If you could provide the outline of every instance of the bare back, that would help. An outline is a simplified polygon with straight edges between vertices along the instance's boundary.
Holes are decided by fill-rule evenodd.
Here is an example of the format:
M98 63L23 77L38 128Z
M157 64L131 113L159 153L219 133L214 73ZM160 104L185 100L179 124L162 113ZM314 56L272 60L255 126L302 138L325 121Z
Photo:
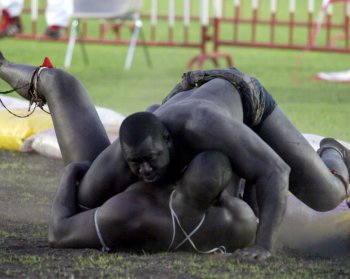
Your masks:
M176 145L177 155L177 160L182 161L184 165L198 152L202 151L193 140L193 134L200 121L201 125L206 125L205 121L209 122L215 114L219 118L226 117L224 118L236 119L242 123L243 115L241 100L238 91L229 82L222 79L215 79L199 87L178 93L167 101L153 112L165 125L171 134Z
M215 79L199 87L186 91L180 92L163 104L154 112L159 118L171 131L171 133L178 129L177 125L185 127L187 120L189 120L197 110L206 109L210 110L211 113L217 113L231 118L235 118L239 120L243 120L243 114L240 96L236 88L229 82L222 79Z

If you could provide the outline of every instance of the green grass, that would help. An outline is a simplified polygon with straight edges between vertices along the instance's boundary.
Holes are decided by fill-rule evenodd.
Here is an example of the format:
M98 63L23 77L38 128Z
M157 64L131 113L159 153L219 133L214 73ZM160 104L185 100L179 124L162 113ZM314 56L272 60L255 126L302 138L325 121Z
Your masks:
M307 52L301 57L302 53L298 51L259 49L253 48L226 47L222 49L232 55L236 67L258 78L273 96L289 118L303 132L331 136L350 142L350 130L347 122L350 117L350 97L349 84L330 83L311 80L312 76L321 71L340 71L350 68L350 62L345 54ZM141 45L137 48L133 66L130 71L124 71L124 61L128 47L122 46L100 45L91 44L86 46L89 57L89 65L84 64L81 49L76 45L72 66L68 71L78 77L87 89L96 105L110 108L126 115L132 112L145 109L149 104L160 102L163 98L180 79L182 73L188 70L186 66L189 59L199 53L197 49L151 47L149 50L153 63L152 69L147 66L145 57ZM57 67L62 68L66 47L65 43L23 41L17 40L2 40L0 49L9 60L20 63L39 65L45 56L49 56ZM297 82L293 79L297 63L301 58L302 62ZM0 83L1 91L9 88L4 83ZM206 62L204 67L209 68L213 67L212 63ZM227 66L222 62L221 67Z

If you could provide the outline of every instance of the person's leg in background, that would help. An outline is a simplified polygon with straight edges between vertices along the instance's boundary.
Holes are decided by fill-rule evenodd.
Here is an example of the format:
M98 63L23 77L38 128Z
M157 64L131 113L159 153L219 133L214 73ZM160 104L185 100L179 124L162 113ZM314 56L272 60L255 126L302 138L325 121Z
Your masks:
M47 24L47 29L46 27L45 35L53 39L57 39L64 35L65 31L69 25L71 16L73 11L73 0L47 0L47 6L45 12L45 16Z
M0 3L2 11L2 15L0 25L0 38L9 36L13 36L17 34L22 32L22 25L20 20L20 16L22 12L23 8L23 0L1 0Z

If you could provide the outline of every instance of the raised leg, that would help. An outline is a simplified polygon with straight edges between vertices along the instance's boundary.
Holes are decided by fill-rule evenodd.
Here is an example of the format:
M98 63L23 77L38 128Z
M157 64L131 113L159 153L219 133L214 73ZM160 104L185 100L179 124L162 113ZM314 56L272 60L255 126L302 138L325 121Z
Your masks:
M259 134L280 156L291 168L290 181L290 191L305 203L312 208L319 211L324 211L331 210L344 200L346 194L343 181L333 174L313 148L302 135L285 116L281 110L277 107L265 121L260 129ZM340 155L332 158L338 162L334 166L338 174L344 177L348 180L348 173L344 163Z
M85 160L92 161L110 144L105 130L99 118L95 108L85 89L79 81L71 75L59 69L53 68L44 68L40 71L37 71L33 79L36 83L35 88L38 98L42 99L47 102L50 110L61 151L65 163L69 163L75 161L81 161ZM37 68L31 65L15 64L8 61L0 53L0 78L7 82L11 86L23 97L29 100L33 97L28 92L31 85L32 78Z

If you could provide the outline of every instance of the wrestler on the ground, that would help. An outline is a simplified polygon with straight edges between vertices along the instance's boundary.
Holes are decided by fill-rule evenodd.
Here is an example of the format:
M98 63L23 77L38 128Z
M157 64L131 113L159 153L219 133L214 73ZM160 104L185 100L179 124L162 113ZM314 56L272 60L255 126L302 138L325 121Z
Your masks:
M80 248L96 248L106 250L149 252L183 250L203 253L216 252L230 252L253 243L256 235L257 219L252 210L246 203L223 192L235 182L228 158L219 152L209 151L198 154L176 180L158 181L151 183L140 181L132 184L126 190L105 200L100 206L90 209L79 204L77 196L81 180L95 159L109 144L106 134L93 106L81 85L74 77L60 70L41 67L32 81L31 93L35 99L44 96L48 103L66 166L63 171L60 184L53 203L49 226L49 242L53 247ZM10 65L7 61L1 60L1 76L6 79L11 76L17 76L12 85L21 92L28 92L28 85L21 83L32 76L35 67L24 65ZM95 186L94 194L99 195L104 186L99 181ZM103 166L97 171L97 172L104 171ZM134 126L134 132L137 133L138 128ZM115 169L120 166L116 162Z
M35 87L34 93L28 94L28 83L33 75L35 67L10 63L3 59L0 69L0 77L6 81L24 97L41 103L47 101L51 111L65 162L84 160L94 161L80 183L78 190L79 203L90 208L98 207L109 198L123 191L130 185L140 179L148 183L154 183L165 179L169 182L176 181L184 169L196 155L206 150L214 150L221 151L229 157L234 173L246 180L246 192L251 192L256 199L259 224L254 245L241 250L239 254L244 257L263 259L268 258L273 250L279 227L285 211L288 190L313 209L320 211L327 211L337 206L347 196L350 162L350 152L332 139L326 139L322 141L319 155L286 117L270 95L257 80L234 69L227 70L190 72L184 75L182 83L175 87L164 103L157 107L153 107L153 113L146 112L133 114L126 119L121 126L119 139L110 145L101 125L94 120L97 116L82 85L74 77L57 69L45 69L34 74ZM77 134L94 142L78 144L73 141ZM76 114L83 114L85 119L75 119ZM133 133L135 125L141 125L137 132ZM97 140L95 136L97 130L100 135ZM74 118L75 125L69 123ZM154 114L159 121L154 121ZM142 135L140 127L144 127ZM96 184L100 190L96 192ZM76 107L77 102L82 104ZM78 149L82 152L72 151ZM78 131L73 132L78 126Z
M112 197L97 208L82 211L77 203L77 183L88 169L90 164L86 162L73 162L65 167L58 190L53 203L49 227L49 242L53 247L70 248L95 248L107 251L157 252L164 251L189 251L201 253L232 252L236 249L248 246L254 242L257 226L257 219L252 210L245 202L222 192L230 185L232 174L230 163L227 157L220 152L212 151L206 151L196 156L178 181L170 184L152 184L141 181L133 184L127 190Z

